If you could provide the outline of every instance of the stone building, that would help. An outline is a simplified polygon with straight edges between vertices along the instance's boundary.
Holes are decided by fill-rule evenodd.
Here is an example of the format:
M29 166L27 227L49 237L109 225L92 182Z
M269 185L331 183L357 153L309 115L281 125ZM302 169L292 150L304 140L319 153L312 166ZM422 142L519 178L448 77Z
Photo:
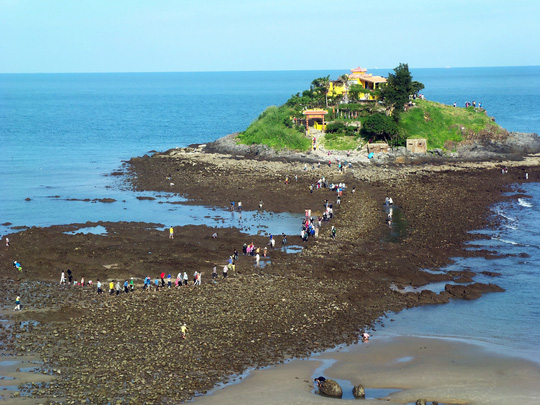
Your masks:
M406 146L407 150L413 153L427 153L427 139L407 139L406 144Z

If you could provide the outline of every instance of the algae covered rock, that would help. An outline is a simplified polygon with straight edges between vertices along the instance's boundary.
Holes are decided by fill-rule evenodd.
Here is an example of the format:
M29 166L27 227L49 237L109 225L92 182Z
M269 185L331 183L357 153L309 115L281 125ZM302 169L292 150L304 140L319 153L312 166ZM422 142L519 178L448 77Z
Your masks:
M352 391L354 398L365 398L365 388L360 384L354 386Z
M341 398L343 393L342 389L339 384L335 381L331 379L328 379L320 384L319 389L320 394L331 397Z

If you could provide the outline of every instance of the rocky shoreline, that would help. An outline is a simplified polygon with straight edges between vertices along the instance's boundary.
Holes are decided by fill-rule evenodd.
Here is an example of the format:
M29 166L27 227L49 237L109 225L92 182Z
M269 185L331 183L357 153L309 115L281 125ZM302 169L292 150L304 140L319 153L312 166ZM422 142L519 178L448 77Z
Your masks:
M331 151L331 156L338 157L343 161L364 164L385 164L400 163L438 162L446 163L470 161L503 160L521 160L524 155L540 153L540 137L535 133L507 132L505 136L498 139L476 137L474 141L464 141L456 145L455 151L449 152L438 149L428 150L428 154L415 154L410 152L404 147L392 148L389 152L375 153L373 160L368 159L366 151ZM328 161L328 151L322 150L311 151L299 153L291 150L276 150L265 145L245 145L237 142L238 133L233 133L203 145L191 145L189 149L196 150L201 150L207 153L225 154L237 157L261 158L268 160L295 161L313 163Z
M442 267L455 256L478 255L489 257L493 252L463 250L464 242L479 237L466 232L496 224L497 219L490 216L489 206L508 197L502 194L523 181L540 181L539 156L530 156L517 160L497 161L421 160L406 164L400 159L378 164L362 164L360 157L343 173L338 172L335 163L340 154L331 154L332 166L302 154L295 158L277 152L267 160L264 152L232 154L214 144L198 145L131 159L125 168L126 188L177 193L189 198L187 203L228 207L231 201L242 201L245 210L256 210L261 200L266 211L321 213L325 199L336 202L336 194L326 189L310 192L309 186L323 176L330 182L346 182L347 188L331 222L338 230L336 241L330 237L329 224L322 227L318 240L302 243L299 235L288 235L289 243L304 245L301 253L287 254L278 249L269 251L270 264L256 269L253 258L241 255L235 270L225 281L208 282L212 266L222 266L233 251L252 241L258 246L266 246L269 237L262 235L246 235L238 230L193 226L177 227L174 240L169 240L159 224L133 223L96 223L28 229L9 236L13 246L1 250L2 276L0 287L6 300L21 292L24 310L16 314L4 312L14 326L2 328L3 352L19 355L37 353L44 361L42 368L56 377L53 383L33 386L22 392L49 402L76 403L87 398L92 403L179 403L207 390L249 367L263 366L358 340L359 332L390 312L419 305L445 303L450 299L474 299L486 292L500 291L493 273L493 284L474 284L474 271L432 274L419 269ZM136 292L117 296L97 295L94 288L58 286L60 269L74 268L76 278L84 275L86 280L137 279ZM190 276L195 270L204 272L203 284L148 293L140 289L142 277L187 271ZM385 224L384 197L391 196L403 215L403 232L396 234ZM421 286L436 281L449 282L445 292L402 293L404 286ZM65 234L77 227L100 225L107 229L106 235ZM9 259L14 256L24 259L24 272L16 275ZM180 339L179 328L184 321L189 327L188 340ZM507 175L501 175L501 166L510 168ZM219 238L210 237L217 230Z

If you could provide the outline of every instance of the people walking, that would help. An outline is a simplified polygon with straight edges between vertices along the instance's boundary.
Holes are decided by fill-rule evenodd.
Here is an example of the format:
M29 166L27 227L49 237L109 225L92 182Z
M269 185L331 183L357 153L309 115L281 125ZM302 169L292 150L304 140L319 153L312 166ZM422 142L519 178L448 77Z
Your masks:
M14 309L16 311L20 311L21 309L20 301L20 297L17 293L16 301L16 305Z
M181 335L182 339L186 339L186 334L189 329L188 329L186 324L185 323L181 326L180 331L181 329Z

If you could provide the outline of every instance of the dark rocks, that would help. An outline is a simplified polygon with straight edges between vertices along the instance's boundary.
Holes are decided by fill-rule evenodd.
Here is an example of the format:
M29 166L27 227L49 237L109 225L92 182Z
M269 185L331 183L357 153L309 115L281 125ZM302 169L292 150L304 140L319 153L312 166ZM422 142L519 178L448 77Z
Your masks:
M91 201L95 202L110 203L112 203L116 201L116 199L110 198L102 198L100 199L95 199Z
M467 285L455 285L447 284L445 287L445 291L449 293L453 298L459 298L467 300L478 299L483 293L490 292L504 292L505 290L499 286L492 284L475 283Z
M502 275L502 273L490 271L482 271L481 274L491 277L498 277Z
M365 388L360 384L354 386L352 391L354 397L359 399L364 398L365 398Z
M327 379L319 385L319 390L320 394L331 397L340 398L342 397L343 393L342 389L338 383L334 380L330 379Z

